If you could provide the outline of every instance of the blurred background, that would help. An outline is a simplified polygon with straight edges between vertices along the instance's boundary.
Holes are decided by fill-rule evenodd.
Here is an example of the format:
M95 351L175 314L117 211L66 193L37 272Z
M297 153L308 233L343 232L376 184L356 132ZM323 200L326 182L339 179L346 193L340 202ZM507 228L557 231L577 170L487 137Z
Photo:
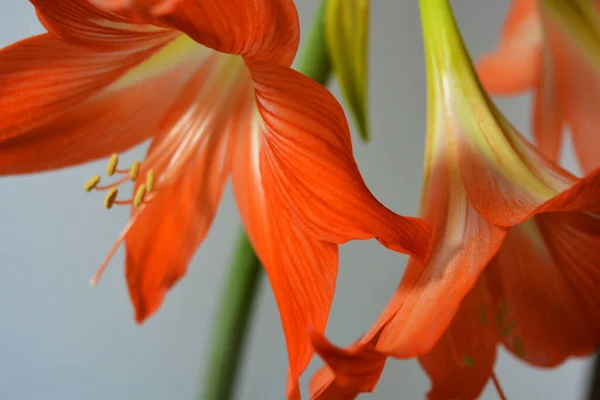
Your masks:
M83 193L83 181L105 169L104 161L59 172L26 177L0 179L0 388L0 400L56 399L99 399L194 400L208 353L207 340L239 225L239 218L229 188L208 238L191 264L187 277L170 292L161 310L141 327L135 323L123 276L123 250L118 251L98 287L93 290L87 283L126 222L128 211L123 208L104 210L101 196ZM382 202L400 214L416 215L421 187L425 122L425 87L421 33L417 0L409 1L373 1L371 9L370 94L371 143L363 145L354 134L356 158L370 189ZM392 293L402 274L406 258L371 242L353 242L341 248L339 285L327 334L336 344L349 345L370 326ZM281 325L271 289L264 278L237 392L237 399L283 399L285 387L287 359ZM573 360L554 370L533 369L517 362L501 350L496 372L509 399L585 399L591 360ZM453 0L453 6L470 50L475 57L494 46L509 0ZM416 361L389 361L377 391L366 399L423 399L430 384ZM31 5L26 0L10 0L0 15L0 44L4 46L30 35L42 32ZM530 97L499 99L500 106L523 133L529 135ZM319 0L297 0L302 26L306 31ZM123 165L143 156L144 147L122 156ZM577 172L569 145L564 152L564 165ZM305 395L309 377L321 363L316 358L302 380ZM497 399L495 391L489 385L481 398ZM338 86L331 88L339 96Z

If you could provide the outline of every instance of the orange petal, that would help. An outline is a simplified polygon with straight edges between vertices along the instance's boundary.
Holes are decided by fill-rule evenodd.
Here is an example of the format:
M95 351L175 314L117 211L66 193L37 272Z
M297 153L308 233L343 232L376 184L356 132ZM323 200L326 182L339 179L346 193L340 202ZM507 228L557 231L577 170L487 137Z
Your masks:
M348 125L340 105L326 89L297 72L286 68L262 64L251 66L258 106L263 122L262 128L264 137L260 162L263 183L270 206L282 212L289 221L299 226L314 238L334 243L343 243L349 240L375 238L388 248L413 255L422 260L427 254L430 240L428 226L422 220L399 216L383 206L371 194L363 181L353 157Z
M600 122L600 118L594 105L600 103L600 70L594 65L591 57L585 54L581 45L570 40L565 33L555 26L549 19L546 24L546 28L549 44L552 50L554 67L560 73L554 77L556 85L560 91L559 95L563 102L564 112L571 129L574 148L582 169L584 173L588 173L600 166L600 161L597 156L600 151L600 141L597 132Z
M488 223L470 204L454 165L443 158L441 149L436 163L426 184L422 207L422 214L433 230L433 249L425 267L414 260L410 260L397 292L388 306L388 310L395 309L384 328L376 345L377 349L397 357L406 358L417 356L429 352L448 326L457 311L462 300L475 284L481 272L499 248L505 235L505 230Z
M247 125L255 127L250 131L241 132L233 167L233 187L240 213L250 239L269 277L279 309L287 344L290 372L288 387L288 398L293 399L298 397L298 379L308 364L314 352L309 339L309 330L324 331L335 289L338 261L337 245L311 238L297 224L285 220L276 208L272 208L262 185L259 167L259 149L261 138L256 121L249 121Z
M452 322L444 334L429 353L419 358L419 362L429 376L432 386L427 398L443 400L448 399L476 399L486 385L492 373L496 354L497 337L490 329L494 324L489 297L485 285L485 271L471 292L466 296Z
M232 86L225 88L220 85L215 64L209 62L204 67L197 70L176 99L172 103L172 107L161 122L163 132L151 145L140 174L153 169L157 178L156 188L140 208L132 208L131 227L126 235L126 274L130 295L135 308L136 320L141 322L159 308L166 293L186 272L189 262L204 239L211 225L220 202L224 186L231 170L232 159L237 137L246 133L248 121L247 105L251 103L250 79L244 74L241 79L230 77ZM145 180L138 180L138 187Z
M131 298L135 308L135 319L141 323L159 308L167 291L185 274L188 265L199 246L204 239L217 210L228 173L229 164L222 161L226 156L228 135L213 137L204 150L188 165L180 179L165 187L157 187L157 193L139 213L132 216L135 222L126 237L127 256L126 261L126 277Z
M159 21L165 21L172 27L185 33L199 43L221 52L239 55L261 61L288 66L292 64L299 42L299 23L296 9L292 0L259 0L255 1L241 0L182 0L178 1L166 0L135 0L131 1L99 0L90 0L96 5L106 10L133 13L150 24L155 24Z
M588 213L563 213L537 214L533 219L510 229L500 250L488 267L490 282L496 282L494 289L499 302L505 302L505 322L514 324L514 328L504 338L505 344L516 355L535 365L548 367L557 365L570 356L589 354L593 352L600 341L600 305L596 299L600 289L600 215Z
M387 357L376 350L374 345L377 341L377 335L370 335L347 349L339 349L329 342L321 334L313 333L312 342L316 350L326 363L316 374L310 382L311 399L327 400L332 399L353 399L360 393L367 393L373 391L382 373Z
M72 43L88 47L93 47L99 50L110 50L140 48L144 41L155 39L159 39L167 33L165 30L151 27L136 26L126 19L114 13L108 13L93 6L86 0L62 0L58 2L54 0L31 0L35 7L41 23L51 32Z
M477 63L477 72L484 87L491 95L511 95L535 88L540 79L541 61L541 34L538 27L532 27L530 32L504 42L494 51L483 56Z
M167 73L147 79L125 87L110 86L132 68L152 54L154 50L148 50L130 54L102 52L71 45L51 35L47 34L24 40L0 51L0 106L3 110L0 119L0 174L26 173L69 166L99 158L130 148L156 133L167 102L174 97L184 83L190 67L183 64L172 69Z
M513 1L503 28L502 39L497 49L490 53L483 56L477 63L477 71L482 84L491 94L508 95L517 93L534 88L540 79L541 64L542 32L541 22L537 10L536 0L516 0Z
M563 136L564 116L560 98L556 84L551 61L545 61L541 79L535 97L533 121L533 133L538 145L539 150L545 157L554 162L558 163L559 159Z
M542 156L539 151L519 134L495 108L491 107L489 111L494 113L495 121L489 132L485 129L478 133L480 140L469 139L464 135L458 135L457 143L461 177L470 201L475 209L486 219L495 225L504 226L511 226L527 219L557 195L568 190L577 182L576 178L567 171Z
M330 368L324 366L316 372L311 380L310 385L311 400L338 400L355 399L360 393L356 391L339 385L335 380L334 374Z
M505 235L505 230L492 225L479 215L469 203L454 164L444 157L448 154L446 148L439 148L435 165L427 177L423 195L422 214L433 230L433 249L425 266L411 258L398 289L374 325L358 344L346 351L322 346L317 341L314 346L334 372L335 380L315 389L315 393L335 392L337 386L343 387L347 384L352 389L369 389L377 382L378 375L374 373L377 362L361 362L362 352L369 351L369 346L375 349L381 360L388 356L407 358L424 355L430 351L449 326L465 296L471 291L483 270L499 248Z
M510 7L505 21L503 25L503 32L502 30L503 37L510 37L520 33L521 26L532 18L539 18L539 12L537 4L537 0L513 0Z

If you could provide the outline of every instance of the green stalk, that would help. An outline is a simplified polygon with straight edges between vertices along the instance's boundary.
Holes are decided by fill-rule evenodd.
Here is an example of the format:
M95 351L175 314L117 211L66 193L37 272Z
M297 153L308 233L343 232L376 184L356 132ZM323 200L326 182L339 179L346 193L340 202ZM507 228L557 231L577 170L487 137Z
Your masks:
M247 341L251 318L256 298L259 292L262 267L245 233L242 228L236 247L235 254L224 289L221 296L210 344L210 354L206 366L203 387L199 400L229 400L233 398L245 345ZM296 69L321 84L326 85L331 74L331 69L325 41L325 4L327 0L322 0L306 38Z

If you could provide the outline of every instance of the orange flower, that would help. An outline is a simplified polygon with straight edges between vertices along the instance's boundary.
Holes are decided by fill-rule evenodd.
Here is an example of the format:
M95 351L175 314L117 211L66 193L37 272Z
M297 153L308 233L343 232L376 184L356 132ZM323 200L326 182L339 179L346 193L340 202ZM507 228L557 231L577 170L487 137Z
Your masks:
M518 357L535 366L553 367L567 358L592 353L600 341L600 170L581 180L547 160L516 131L493 104L481 87L454 21L447 0L422 0L429 92L429 117L424 188L420 213L433 229L433 248L426 265L411 259L396 293L372 329L357 343L348 350L337 349L316 332L312 341L328 366L316 375L312 383L312 396L317 399L347 399L374 389L388 356L403 358L419 357L432 382L431 399L475 399L493 374L496 346L501 343Z
M595 106L600 100L600 16L596 7L599 2L590 0L557 1L546 0L514 0L509 11L498 48L478 61L478 73L486 89L492 94L509 95L528 90L534 90L535 96L533 119L533 133L543 154L554 162L558 159L564 130L567 126L571 129L574 147L583 171L589 172L600 166L597 155L600 151L600 142L597 135L597 128L600 122Z
M307 330L324 331L335 287L339 244L354 239L376 238L388 248L424 259L429 246L429 228L420 220L398 216L376 201L363 182L353 158L347 122L339 104L325 88L289 68L300 40L297 13L291 0L234 0L96 1L96 6L83 0L32 0L48 33L16 43L0 51L0 175L32 173L61 168L107 157L151 138L147 158L128 169L118 169L116 155L109 160L108 175L123 175L115 184L101 185L98 176L86 184L86 190L108 190L105 205L133 205L131 218L99 272L122 242L126 245L126 278L138 323L157 310L165 294L185 273L189 262L206 235L219 204L225 183L230 174L241 216L251 240L269 276L281 314L290 361L290 396L298 395L296 381L313 354ZM119 200L121 184L135 180L134 199Z

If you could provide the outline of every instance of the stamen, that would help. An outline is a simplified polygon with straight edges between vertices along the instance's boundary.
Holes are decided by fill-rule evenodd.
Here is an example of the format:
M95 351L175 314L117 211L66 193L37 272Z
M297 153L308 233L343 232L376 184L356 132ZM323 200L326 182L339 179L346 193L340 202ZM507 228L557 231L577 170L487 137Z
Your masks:
M101 178L99 175L96 175L89 179L85 182L84 187L85 191L88 192L97 187L98 183L100 182Z
M124 240L127 234L133 225L138 214L135 214L130 220L121 233L115 242L100 266L91 279L89 284L93 287L96 287L100 279L108 264Z
M129 177L124 177L111 184L103 186L97 186L95 189L99 191L109 190L113 188L121 185L129 181Z
M140 166L140 162L136 160L137 161L134 161L129 171L129 176L132 181L134 181L137 179L139 172Z
M119 158L118 154L114 153L110 158L107 165L106 172L108 176L112 176L116 172L116 168L118 164Z
M115 201L118 194L118 189L115 187L113 187L106 196L104 201L104 205L106 209L111 209Z
M155 173L154 169L150 169L147 174L146 179L146 188L148 192L152 192L154 188L155 182Z
M142 203L144 199L146 192L146 186L147 185L144 184L140 185L137 191L133 202L134 206L139 207Z
M506 396L500 385L499 381L494 371L492 369L491 377L492 381L499 396L501 400L506 400Z

